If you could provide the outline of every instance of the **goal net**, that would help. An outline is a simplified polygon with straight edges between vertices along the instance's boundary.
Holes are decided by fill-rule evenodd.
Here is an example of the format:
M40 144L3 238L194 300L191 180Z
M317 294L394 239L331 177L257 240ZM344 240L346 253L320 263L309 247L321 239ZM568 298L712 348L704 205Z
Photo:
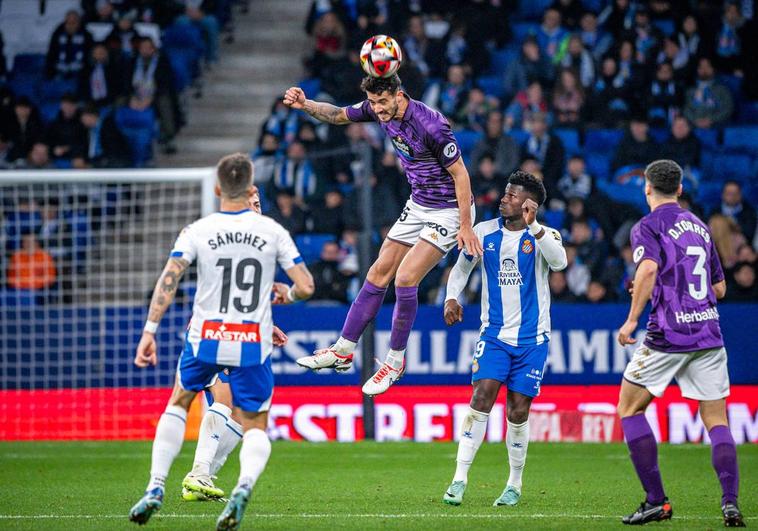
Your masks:
M191 310L191 298L195 289L193 269L188 272L158 332L159 366L143 371L131 363L147 313L150 296L176 236L184 226L215 209L213 168L172 170L0 171L0 241L3 251L0 255L0 440L150 438L155 422L166 401Z

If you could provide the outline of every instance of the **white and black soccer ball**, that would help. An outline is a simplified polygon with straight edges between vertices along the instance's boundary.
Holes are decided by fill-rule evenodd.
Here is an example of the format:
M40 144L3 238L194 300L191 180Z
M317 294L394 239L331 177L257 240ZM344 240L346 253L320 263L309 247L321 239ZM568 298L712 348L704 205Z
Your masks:
M385 35L375 35L365 41L361 49L360 56L361 65L364 72L370 76L380 78L386 78L395 74L401 65L402 59L402 52L399 45L392 37Z

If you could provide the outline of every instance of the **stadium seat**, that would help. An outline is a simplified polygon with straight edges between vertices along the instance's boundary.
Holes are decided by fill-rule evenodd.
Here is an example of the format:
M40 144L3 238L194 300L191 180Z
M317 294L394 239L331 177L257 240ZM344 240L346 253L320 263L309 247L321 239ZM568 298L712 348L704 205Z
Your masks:
M758 124L758 102L744 101L739 106L738 115L738 119L739 123L748 124Z
M304 91L306 98L316 98L316 97L320 91L321 85L320 79L316 78L308 78L301 80L297 85Z
M57 116L60 109L60 103L55 101L51 101L40 104L40 114L42 119L46 124L50 124Z
M519 56L519 48L515 46L512 47L506 47L502 49L494 50L490 55L490 73L494 75L502 76L512 61Z
M619 129L590 129L586 131L584 147L586 152L606 153L613 152L624 136L624 131Z
M302 257L306 264L310 264L319 260L322 247L326 243L336 241L335 235L330 234L303 234L295 237L295 242L297 247L300 252Z
M563 226L565 215L565 210L546 210L544 214L544 220L546 225L550 227L555 229L560 230Z
M65 80L63 79L44 80L40 85L39 92L41 100L46 102L55 101L59 101L66 93L76 94L78 90L78 83L76 79Z
M604 0L582 0L582 4L586 10L598 13L606 6L607 2Z
M482 137L482 133L465 129L454 132L462 153L466 157L468 157L476 144Z
M750 177L753 167L753 160L749 155L736 153L723 153L721 154L715 154L712 159L710 170L710 180L717 180L732 179L743 180Z
M613 200L622 203L630 205L638 209L643 212L647 211L647 206L642 186L634 180L624 184L613 183L601 181L597 181L598 187Z
M671 135L669 130L664 128L650 128L649 133L651 138L655 143L660 144L664 143Z
M43 77L46 59L45 54L17 54L13 61L13 75L23 75L23 74Z
M170 51L168 57L172 70L174 82L174 87L177 92L181 92L190 85L197 73L198 62L197 57L194 51L176 48Z
M478 77L476 80L476 85L483 90L486 95L493 96L499 98L503 97L503 81L501 76L497 75L484 75Z
M758 156L758 126L742 126L740 127L725 127L724 132L723 145L725 148L738 149Z
M150 108L143 111L139 111L133 110L127 107L119 107L116 111L115 120L118 127L127 139L130 145L133 162L136 167L142 167L152 159L152 145L155 134L156 121L154 111Z
M658 20L653 20L652 24L666 36L670 36L674 34L675 30L675 22L671 19L660 19Z
M23 75L19 75L13 77L8 84L9 89L11 90L16 97L26 96L36 104L40 101L39 94L40 78L36 76Z
M552 0L519 0L518 7L516 11L516 15L524 19L529 19L540 20L544 12L553 2Z
M704 149L712 150L718 148L718 131L714 129L710 129L696 128L694 131L695 136L699 139Z
M171 51L175 49L181 49L193 51L198 60L204 53L204 42L201 30L192 24L175 23L164 30L163 37L163 49Z
M707 212L721 203L721 191L724 183L719 182L701 182L698 188L697 193L695 198L697 203Z
M579 142L579 136L577 130L573 129L555 129L553 132L561 141L568 155L573 155L581 152L581 148Z
M587 152L585 149L585 159L587 172L597 180L603 180L607 181L610 180L611 155L597 152Z
M511 129L507 134L513 138L517 145L521 146L525 143L529 136L529 132L519 129Z
M742 100L742 78L734 75L719 74L717 77L717 81L728 87L733 97L736 104Z
M535 35L540 25L534 23L526 22L516 22L511 27L513 35L513 42L520 46L520 45L530 34ZM539 2L533 2L536 4Z

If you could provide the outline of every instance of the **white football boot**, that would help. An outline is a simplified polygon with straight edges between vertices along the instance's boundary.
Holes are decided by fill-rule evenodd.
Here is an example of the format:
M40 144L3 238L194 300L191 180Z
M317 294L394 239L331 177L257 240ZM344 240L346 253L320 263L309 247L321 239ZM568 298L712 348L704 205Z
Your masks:
M330 347L316 350L313 355L299 358L295 361L298 365L316 371L323 369L333 369L336 371L343 372L349 370L352 364L353 358L353 353L342 355L337 352L333 345Z
M381 366L377 372L368 380L364 384L361 391L368 396L375 396L386 392L392 384L398 381L402 376L405 370L405 359L400 369L395 369L385 362Z

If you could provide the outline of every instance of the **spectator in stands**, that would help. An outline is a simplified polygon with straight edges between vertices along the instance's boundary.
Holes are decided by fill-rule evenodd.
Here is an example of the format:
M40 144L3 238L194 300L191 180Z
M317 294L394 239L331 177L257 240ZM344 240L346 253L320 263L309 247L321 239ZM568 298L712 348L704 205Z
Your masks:
M631 29L633 20L633 13L630 0L614 0L602 10L598 18L599 24L612 34L617 37L622 34L623 31Z
M410 185L406 177L400 170L400 165L398 158L393 149L387 149L378 156L379 161L379 165L375 167L375 173L379 182L386 183L392 197L397 198L401 203L396 206L399 208L391 208L390 210L399 215L400 205L409 197L411 192Z
M691 211L694 214L701 220L705 220L707 219L702 208L697 204L693 201L692 196L689 192L683 191L681 195L678 198L678 202L681 208Z
M741 232L749 242L752 242L756 233L756 220L757 222L756 210L748 202L744 201L741 184L733 180L725 181L722 191L721 204L715 213L725 216L735 221L738 225Z
M464 105L470 88L470 84L466 77L465 71L461 65L452 65L447 70L447 76L444 83L432 83L425 93L422 101L427 105L437 109L447 116L454 117Z
M103 113L95 104L88 104L82 111L80 119L83 126L82 135L78 140L74 150L74 166L86 168L96 167L101 168L122 168L131 166L131 154L127 140L117 127L113 113Z
M605 283L600 279L592 279L587 287L586 298L587 302L592 303L599 303L610 302L614 300L613 293L609 291Z
M413 15L408 20L408 28L406 36L403 42L402 49L409 59L414 62L425 76L437 76L441 75L442 69L440 64L444 49L440 40L436 39L430 39L426 34L423 19L420 15Z
M721 26L716 36L715 51L715 66L720 72L742 76L745 67L744 62L747 54L743 53L743 45L745 24L738 1L728 0L724 5L724 13Z
M280 155L280 148L279 139L272 133L268 132L264 132L261 137L258 149L253 155L255 182L261 187L269 183L273 177L275 171L276 163Z
M615 156L612 163L612 169L614 172L624 167L629 166L646 165L657 156L657 147L651 140L649 136L649 126L645 117L637 116L630 121L627 133L618 145Z
M51 255L41 248L34 233L28 233L22 236L22 246L11 255L7 276L7 283L10 288L29 290L41 290L52 287L55 283L57 274L54 260Z
M667 37L663 39L663 44L657 58L657 64L670 63L673 69L673 78L680 83L685 83L689 77L689 73L690 58L688 50L680 45L678 40L672 37Z
M593 181L591 176L587 174L584 158L581 155L577 154L570 157L567 164L567 173L559 180L557 185L561 198L567 201L573 198L579 198L583 200L587 200L592 192L593 188Z
M650 15L646 6L638 4L634 11L634 24L627 37L633 40L635 49L637 62L642 65L650 64L652 58L654 58L662 38L661 32L651 24Z
M602 272L606 256L606 250L603 242L595 240L589 221L586 219L578 219L572 223L570 230L570 241L576 248L577 256L579 260L589 268L593 276L599 276Z
M612 36L598 26L597 14L587 10L582 16L580 20L581 30L579 34L585 47L592 55L595 61L599 61L606 53L610 48L613 42Z
M690 81L695 69L695 60L703 55L707 50L706 44L701 35L698 21L694 14L688 14L682 21L680 29L677 34L677 40L681 48L687 51L689 58L689 64L687 70L687 80Z
M506 98L513 98L518 93L526 89L531 81L537 81L541 86L546 87L552 85L555 74L553 65L549 58L541 51L535 37L529 36L522 42L520 55L511 62L505 70L503 87Z
M565 157L565 152L561 139L552 134L548 130L547 116L542 113L535 113L530 120L529 127L531 133L522 147L522 159L528 156L534 157L540 164L544 178L544 184L548 193L548 200L557 197L557 183L563 172Z
M165 153L176 153L174 138L178 131L179 123L179 108L178 95L174 88L171 67L167 57L158 51L151 38L144 37L140 40L138 52L133 61L131 69L131 87L136 97L141 101L143 106L152 106L157 113L160 126L160 136L159 141L163 146Z
M711 216L708 222L709 228L716 248L724 268L728 269L734 266L738 260L737 250L746 243L745 236L741 233L740 227L734 218L718 213Z
M345 55L347 42L347 33L343 24L334 12L325 12L315 23L313 31L314 46L314 52L308 63L312 74L316 77L322 77L322 71L328 64L341 58Z
M269 215L286 229L290 234L295 235L305 232L306 226L306 214L295 202L295 197L285 190L280 190L276 192L275 200L276 204L274 210Z
M319 261L309 266L315 282L316 288L311 300L327 300L340 302L344 303L348 303L347 290L352 277L342 273L340 269L340 249L337 243L332 241L324 244L321 251Z
M134 49L139 48L139 36L134 27L134 23L137 16L137 11L133 9L121 14L105 42L108 43L111 52L116 54L131 55Z
M630 103L634 107L637 102L639 91L645 86L645 72L643 66L637 61L637 52L635 46L634 41L626 39L621 41L617 49L616 62L617 60L618 73L616 77L616 83L629 88L626 98Z
M587 88L591 87L594 81L595 75L595 64L594 59L590 53L585 47L579 34L574 34L569 37L566 53L562 57L559 64L564 68L570 68L578 74L582 87Z
M577 249L575 245L570 242L565 245L567 256L567 266L564 271L565 275L566 283L570 292L576 297L580 297L586 294L591 277L590 269L582 261L577 255Z
M370 179L373 229L379 231L385 231L394 224L400 214L399 209L405 205L395 196L392 183L380 182L376 176L372 175ZM357 185L351 194L347 196L345 204L345 220L347 229L362 230L364 217L361 196L361 188Z
M38 142L33 144L24 160L17 161L19 166L24 169L49 169L53 167L50 158L50 153L48 145L43 142Z
M731 117L734 105L732 95L727 87L715 81L715 72L711 60L704 56L698 61L696 86L689 89L686 94L686 101L684 112L685 116L699 128L721 127Z
M574 127L578 126L582 118L585 102L585 95L584 90L575 71L567 68L561 70L555 87L553 93L552 101L556 126L563 127Z
M547 120L548 103L545 97L543 88L538 81L531 81L525 90L518 92L506 111L506 130L527 128L531 116L535 114L543 114Z
M336 189L332 189L326 192L323 205L313 209L311 213L311 219L313 228L313 232L331 234L336 238L340 236L345 228L344 209L344 198L341 192Z
M551 271L549 277L549 283L552 302L559 302L570 303L576 301L576 298L569 288L567 281L565 271Z
M59 77L77 79L84 67L92 45L92 37L88 31L83 28L80 15L77 10L71 10L66 13L64 21L56 28L50 40L46 61L46 73L48 78Z
M503 175L508 175L518 166L520 158L520 150L518 145L514 139L508 135L503 133L503 125L504 121L502 113L498 111L491 111L487 116L487 120L485 130L485 136L474 146L471 156L474 165L478 165L480 160L484 155L488 154L494 159L495 171Z
M117 98L124 96L125 90L124 75L125 65L120 61L111 57L105 45L97 42L93 47L86 66L82 71L82 75L79 84L79 98L85 101L91 101L99 107L113 104Z
M321 90L333 97L338 104L350 104L365 99L365 93L360 91L360 85L364 74L360 65L359 49L349 49L344 56L336 58L325 65L321 72ZM403 81L405 81L405 68L404 64L403 69Z
M177 0L185 6L184 14L176 19L176 23L191 23L200 27L203 34L205 47L205 62L207 66L217 62L218 58L218 50L220 29L218 20L214 15L214 4L213 0Z
M318 199L317 194L321 191L319 187L320 183L311 163L306 157L307 153L303 144L297 140L287 146L286 156L276 163L273 178L272 185L276 191L285 191L292 195L299 207L306 209L308 203Z
M726 300L732 302L750 302L755 303L758 299L758 284L756 281L756 269L754 263L744 262L738 262L727 277L728 281L727 283Z
M35 143L40 142L44 139L44 126L36 108L29 98L25 96L20 96L13 105L13 121L8 124L8 135L11 141L12 145L9 155L9 160L12 161L25 158L32 148Z
M665 157L675 161L682 167L700 167L701 142L693 132L691 125L685 117L680 115L674 118L671 128L671 137L667 140L663 146L663 153Z
M499 200L502 194L503 186L507 174L498 173L493 157L490 153L485 153L479 160L476 173L472 176L471 182L472 192L475 201L477 222L494 218L498 212L498 206Z
M552 61L556 57L568 36L568 33L562 25L561 15L559 11L551 7L544 12L542 24L538 29L536 35L537 41L543 53Z
M491 96L487 96L480 88L474 87L468 93L466 101L455 117L455 123L459 126L474 131L483 132L486 126L487 117L491 111L496 111L499 107L499 103L498 99Z
M630 112L631 87L627 79L620 75L616 59L610 55L603 59L598 78L594 85L593 92L589 104L592 123L606 127L614 127L629 116Z
M270 115L263 125L261 131L261 137L266 133L270 133L274 135L281 144L287 144L295 139L299 128L299 114L288 107L284 104L282 98L277 98L273 103Z
M9 157L12 149L12 143L10 137L6 131L0 128L0 170L12 168L13 164Z
M654 127L666 127L679 112L683 102L683 92L682 88L674 78L674 71L672 65L666 61L657 65L655 78L650 84L647 95L647 114L650 124Z
M49 126L46 133L46 142L55 161L63 162L65 166L71 164L76 154L77 143L86 136L83 126L80 121L77 99L73 94L65 94L61 99L59 112L56 118Z
M557 10L560 14L565 27L570 30L574 30L578 28L580 20L583 14L584 10L581 0L554 0L554 1L550 8Z
M520 166L519 164L519 169L525 172L529 173L533 175L539 180L544 181L544 177L541 163L534 157L530 155L526 155L528 156L523 157Z

